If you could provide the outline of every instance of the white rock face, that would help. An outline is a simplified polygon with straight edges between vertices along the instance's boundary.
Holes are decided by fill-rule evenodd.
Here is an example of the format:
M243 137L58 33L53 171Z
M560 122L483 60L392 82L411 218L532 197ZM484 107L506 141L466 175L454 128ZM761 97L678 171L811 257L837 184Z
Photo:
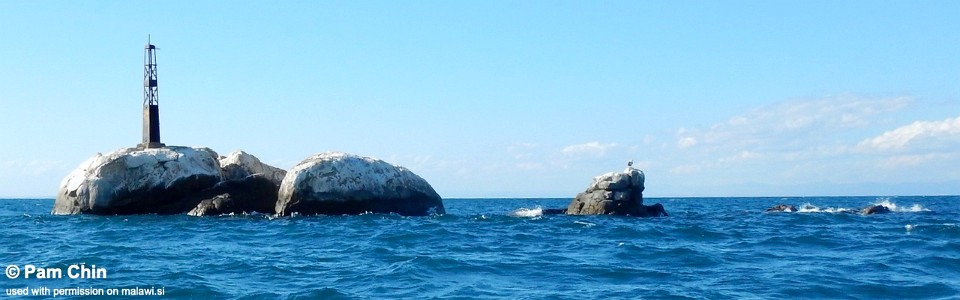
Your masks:
M445 214L441 198L424 179L405 168L392 165L381 160L336 152L326 152L307 158L288 172L280 187L276 210L279 215L288 215L295 212L303 214L357 214L366 212L385 213L397 213L403 215L427 215L433 213Z
M224 180L239 180L251 175L257 174L261 174L266 178L273 182L278 186L281 184L286 174L286 171L263 163L256 157L241 150L233 152L226 156L219 159L219 164L223 172Z
M61 183L52 213L59 214L94 213L99 214L164 213L176 210L177 201L185 195L208 188L222 180L222 175L216 152L206 148L172 147L150 149L132 148L120 149L105 155L98 154L79 165Z

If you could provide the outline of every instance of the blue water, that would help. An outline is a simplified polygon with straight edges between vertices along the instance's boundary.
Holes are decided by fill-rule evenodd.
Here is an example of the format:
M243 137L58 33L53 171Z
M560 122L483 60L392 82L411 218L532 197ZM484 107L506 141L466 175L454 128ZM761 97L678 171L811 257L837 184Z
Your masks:
M164 298L286 299L375 298L519 298L523 299L670 298L708 299L739 298L836 298L849 299L916 298L939 299L960 298L960 196L939 197L715 198L670 198L645 200L663 203L670 216L663 218L539 215L537 208L564 207L570 199L445 199L448 215L428 217L404 217L392 215L268 217L260 214L195 218L187 216L50 216L53 200L0 200L0 267L30 265L63 270L63 279L23 279L23 270L15 280L0 276L3 293L19 288L72 288L101 289L148 288L164 292ZM837 212L882 202L897 205L895 213L867 216ZM81 264L107 270L107 278L67 278L68 266ZM799 213L763 213L764 209L780 202L797 205L810 204Z

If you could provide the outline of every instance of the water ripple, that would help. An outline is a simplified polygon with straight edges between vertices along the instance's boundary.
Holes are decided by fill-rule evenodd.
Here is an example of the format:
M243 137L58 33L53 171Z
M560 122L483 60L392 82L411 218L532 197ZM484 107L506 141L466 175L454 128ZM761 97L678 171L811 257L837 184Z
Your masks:
M960 292L960 229L956 224L960 215L955 206L960 197L764 198L650 199L664 204L672 216L664 218L542 215L542 208L563 207L569 199L447 200L447 215L417 218L389 215L272 217L264 215L225 215L199 218L184 216L49 216L50 200L0 200L0 240L4 245L0 263L64 268L72 264L99 265L110 271L106 280L0 280L6 288L26 285L118 287L165 287L169 297L186 298L260 299L459 298L581 299L586 298L704 299L721 298L825 298L848 299L902 298L957 298ZM840 208L853 208L882 202L900 204L892 214L869 216L838 212ZM779 202L817 206L821 212L768 214L762 210Z

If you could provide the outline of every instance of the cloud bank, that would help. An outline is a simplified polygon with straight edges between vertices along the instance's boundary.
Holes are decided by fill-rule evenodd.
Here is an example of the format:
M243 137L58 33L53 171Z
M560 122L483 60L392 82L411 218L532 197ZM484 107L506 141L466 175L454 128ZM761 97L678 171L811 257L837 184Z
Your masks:
M960 116L954 118L950 118L940 121L917 121L884 133L876 137L864 140L857 145L864 149L881 151L892 150L902 150L910 145L921 141L934 139L947 140L955 140L960 138Z

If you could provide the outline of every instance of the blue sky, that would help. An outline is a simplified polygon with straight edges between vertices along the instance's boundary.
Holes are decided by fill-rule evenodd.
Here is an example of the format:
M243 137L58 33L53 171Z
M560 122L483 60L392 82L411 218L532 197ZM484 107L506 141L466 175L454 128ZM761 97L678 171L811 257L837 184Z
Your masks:
M428 180L443 197L571 197L585 188L596 174L620 170L632 159L647 173L647 196L960 195L960 20L960 1L413 1L279 1L194 1L151 3L135 1L0 1L0 197L53 196L62 177L91 155L134 145L141 140L142 52L148 33L158 48L162 139L169 144L210 147L224 155L240 148L284 169L313 154L333 150L377 157L407 167Z

